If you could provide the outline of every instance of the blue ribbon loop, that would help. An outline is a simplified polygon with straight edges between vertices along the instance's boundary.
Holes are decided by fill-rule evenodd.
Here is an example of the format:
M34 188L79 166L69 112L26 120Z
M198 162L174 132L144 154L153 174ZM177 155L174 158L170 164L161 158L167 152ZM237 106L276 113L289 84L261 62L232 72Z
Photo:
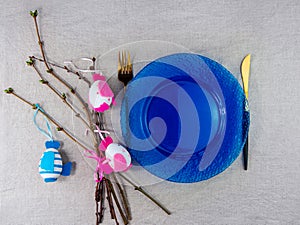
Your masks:
M36 119L38 112L40 111L44 113L45 111L38 105L40 104L35 104L36 108L37 108L33 116L33 121L38 130L51 141L53 141L53 135L52 137L51 127L49 122L47 118L45 116L44 119L46 123L47 129L47 131L44 130L37 124Z

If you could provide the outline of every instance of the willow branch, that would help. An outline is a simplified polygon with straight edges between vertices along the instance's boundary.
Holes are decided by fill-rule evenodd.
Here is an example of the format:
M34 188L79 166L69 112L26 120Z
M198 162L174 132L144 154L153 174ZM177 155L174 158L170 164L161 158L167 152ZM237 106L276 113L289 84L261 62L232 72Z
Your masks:
M54 119L51 115L44 111L38 110L47 118L56 126L58 131L61 131L74 142L78 144L78 145L84 149L88 149L88 147L84 145L84 144L77 140L77 138L63 127L64 126L61 126L59 122ZM31 106L33 110L34 109L37 109L35 104L32 103L20 96L21 95L16 94L12 88L9 88L4 91L8 94L11 94L23 102Z
M50 82L46 80L42 74L38 69L34 63L33 62L32 66L40 78L41 80L39 81L43 84L44 84L50 88L65 104L75 113L76 117L77 117L82 120L82 121L86 126L88 128L91 130L92 130L89 125L82 117L67 100L66 96L65 95L60 93Z
M108 187L109 187L115 202L119 212L122 218L124 225L127 225L128 223L128 221L125 215L124 214L124 213L120 204L118 198L116 194L113 186L110 180L108 179L104 180L107 182Z
M105 188L104 181L101 181L100 192L101 197L100 208L100 223L101 223L104 217L104 210L105 194Z
M122 174L120 173L117 174L120 176L130 184L134 187L134 189L140 192L144 195L159 207L167 214L169 215L172 213L160 203L154 198L149 194L140 186L135 185L134 183Z
M47 63L52 66L65 70L67 71L65 72L71 73L77 76L79 80L80 79L81 79L85 82L86 82L89 87L91 86L91 82L85 77L81 75L78 71L75 71L70 68L66 66L61 65L56 63L50 62L48 61ZM39 60L37 61L44 62L44 59L39 58L35 56L31 56L28 58L32 59Z
M53 91L53 93L57 95L70 109L74 112L76 117L77 117L83 122L87 129L88 129L93 132L93 130L89 125L83 118L80 114L80 113L76 111L72 105L67 101L67 97L64 93L60 93L50 82L46 80L42 74L38 69L35 64L35 62L31 59L26 63L30 66L32 66L40 78L41 79L40 82L48 87ZM92 135L94 139L94 145L97 145L97 141L95 135Z
M63 79L57 74L55 72L48 62L46 58L43 45L45 44L41 41L41 39L37 21L37 15L39 14L35 10L36 14L31 14L33 18L37 35L38 41L38 42L44 63L47 69L48 74L49 73L67 88L77 99L81 104L83 108L88 119L88 121L90 125L90 127L93 127L91 116L91 114L87 106L87 105L83 99L68 82ZM98 145L94 145L96 152L97 150ZM94 133L93 131L93 135L95 135Z
M131 214L129 207L129 204L127 200L126 195L124 191L115 174L116 173L112 173L112 176L117 186L122 199L122 203L125 210L125 212L127 216L128 220L131 220L132 219Z
M98 212L99 210L99 203L101 200L99 192L100 190L100 186L99 188L100 183L98 183L96 184L95 195L96 211L95 213L96 217L96 225L98 225L100 222L100 213Z
M50 69L50 68L46 60L46 59L43 47L43 42L41 40L39 29L37 22L37 14L35 15L33 15L33 17L35 25L36 32L38 39L38 43L40 48L40 52L41 51L44 62L48 70Z
M109 205L111 217L111 219L114 219L117 225L119 224L117 218L113 204L113 202L111 194L111 189L108 183L108 178L107 180L104 176L102 179L103 179L106 185L107 194L107 198Z
M105 195L105 191L104 180L101 180L101 181L97 183L96 188L95 194L96 210L96 225L100 225L98 224L102 223L104 216L104 207ZM100 205L100 210L99 208Z

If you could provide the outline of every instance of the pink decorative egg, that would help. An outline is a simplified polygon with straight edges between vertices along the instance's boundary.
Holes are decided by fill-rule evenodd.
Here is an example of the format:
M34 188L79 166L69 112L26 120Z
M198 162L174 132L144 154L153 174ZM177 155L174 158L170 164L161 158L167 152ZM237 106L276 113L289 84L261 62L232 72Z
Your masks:
M93 76L95 81L90 88L89 93L89 102L91 106L95 111L99 112L103 112L109 109L111 104L114 104L114 95L111 89L107 83L105 77L99 74L96 74Z
M131 157L129 153L124 147L120 145L115 143L111 143L107 148L105 152L106 156L106 157L109 161L108 163L115 172L120 172L128 170L131 166Z

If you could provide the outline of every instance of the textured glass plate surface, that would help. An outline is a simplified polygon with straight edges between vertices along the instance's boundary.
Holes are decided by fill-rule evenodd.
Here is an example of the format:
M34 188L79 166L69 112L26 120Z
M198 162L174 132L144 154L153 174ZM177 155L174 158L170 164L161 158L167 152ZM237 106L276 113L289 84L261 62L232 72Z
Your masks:
M191 52L183 46L170 42L155 40L145 40L141 41L133 42L118 46L97 57L96 63L97 63L96 68L100 70L101 73L107 77L109 84L115 95L117 104L109 110L105 112L103 117L105 121L105 129L112 133L111 135L115 142L125 145L125 141L122 135L120 120L120 112L124 94L123 84L117 78L117 69L118 53L121 51L129 51L133 65L134 76L135 75L148 64L153 61L164 56L177 53ZM154 184L165 181L165 180L153 175L137 163L134 163L133 167L124 174L137 184L145 186Z
M133 159L141 166L151 174L165 180L184 183L196 182L211 178L228 168L240 153L245 141L249 125L249 112L245 110L246 100L242 88L232 74L221 65L210 59L199 55L188 53L177 53L158 58L141 68L135 78L128 84L125 95L122 99L122 104L120 112L121 118L121 128L125 143L128 147Z

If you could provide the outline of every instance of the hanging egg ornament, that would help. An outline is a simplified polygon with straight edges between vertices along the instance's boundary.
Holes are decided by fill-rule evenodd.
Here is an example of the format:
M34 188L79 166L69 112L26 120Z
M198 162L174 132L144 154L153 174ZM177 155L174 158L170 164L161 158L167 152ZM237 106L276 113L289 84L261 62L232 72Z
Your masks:
M111 104L115 104L114 95L106 80L105 76L98 74L94 74L93 76L94 82L91 86L89 92L89 102L92 109L98 112L103 112L109 109Z
M111 144L107 146L105 153L106 157L107 160L108 158L108 163L115 172L123 172L128 170L132 166L131 161L131 157L128 151L121 145L115 143L111 143Z
M72 163L70 162L67 163L63 165L61 155L59 151L58 150L60 146L60 143L56 141L47 141L45 144L46 148L40 160L39 167L39 172L40 174L43 178L46 183L51 182L55 182L60 175L65 176L69 176L71 172L72 167Z

